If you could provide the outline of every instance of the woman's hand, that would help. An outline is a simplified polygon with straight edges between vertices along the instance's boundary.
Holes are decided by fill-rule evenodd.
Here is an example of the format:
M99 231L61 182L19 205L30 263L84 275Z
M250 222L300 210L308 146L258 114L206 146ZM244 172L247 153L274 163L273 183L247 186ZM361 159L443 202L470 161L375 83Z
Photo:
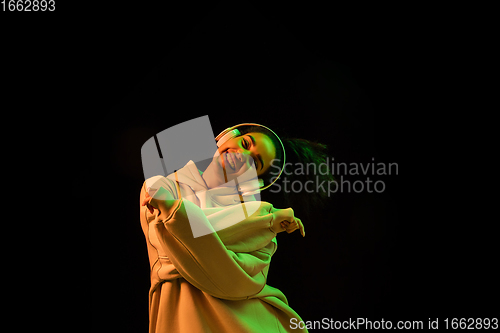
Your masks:
M150 202L151 198L151 197L148 192L149 191L145 191L145 197L141 204L141 206L146 206L150 213L153 214L154 212L155 207L152 206Z
M294 212L292 208L284 209L273 209L273 224L271 228L276 234L283 231L290 233L298 229L299 229L303 237L305 236L305 232L303 224L300 219L294 216Z
M305 232L304 227L300 219L299 218L295 218L294 222L290 223L291 222L285 221L281 222L282 229L283 227L287 233L290 233L298 229L299 229L303 237L305 237Z

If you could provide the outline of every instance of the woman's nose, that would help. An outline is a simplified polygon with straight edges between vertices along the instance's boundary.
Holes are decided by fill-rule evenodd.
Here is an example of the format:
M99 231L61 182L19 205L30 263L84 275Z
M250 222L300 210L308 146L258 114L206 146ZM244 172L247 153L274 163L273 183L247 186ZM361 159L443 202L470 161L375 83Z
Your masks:
M242 158L245 159L249 159L247 158L251 157L251 152L249 150L243 149L244 150L240 150L239 153L240 153Z
M246 160L246 155L250 154L249 153L248 151L239 149L232 151L232 152L235 158L239 160L240 162L244 162L245 158Z
M234 155L236 159L238 159L241 163L242 159L242 155L240 151L235 151Z
M255 158L252 153L248 150L244 150L242 153L242 157L243 161L241 162L247 163L250 167L255 166Z

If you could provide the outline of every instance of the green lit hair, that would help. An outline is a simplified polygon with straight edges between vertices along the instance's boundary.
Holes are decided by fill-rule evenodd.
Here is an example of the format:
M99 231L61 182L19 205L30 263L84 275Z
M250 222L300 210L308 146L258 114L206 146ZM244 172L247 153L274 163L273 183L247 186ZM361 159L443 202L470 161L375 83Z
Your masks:
M327 146L323 144L303 139L293 138L285 138L281 137L286 153L286 166L284 172L277 181L276 184L282 184L285 180L292 183L298 181L304 184L311 179L313 183L325 181L325 185L329 182L335 180L330 171L327 172L311 174L298 175L293 171L297 163L304 165L315 166L311 169L318 170L320 164L326 162L327 158ZM280 199L278 204L288 207L291 207L298 212L308 215L311 209L317 208L322 206L326 203L328 192L320 190L313 193L308 193L304 191L298 193L281 191L277 193ZM281 145L276 137L265 128L258 126L243 126L239 128L241 136L251 132L263 133L271 139L276 149L276 156L273 165L282 167L283 154ZM265 185L271 183L277 174L277 168L268 168L266 172L258 177L264 181ZM277 186L273 192L274 185L261 193L265 196L268 196L268 192L275 193ZM270 196L276 198L275 194Z

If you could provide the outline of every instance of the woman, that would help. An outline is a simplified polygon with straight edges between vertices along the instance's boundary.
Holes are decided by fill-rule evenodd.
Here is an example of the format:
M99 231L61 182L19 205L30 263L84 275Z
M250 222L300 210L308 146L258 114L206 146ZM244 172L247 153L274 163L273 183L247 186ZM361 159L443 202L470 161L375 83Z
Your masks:
M295 217L292 209L276 209L268 202L255 201L253 195L276 181L277 175L272 173L271 164L285 159L285 152L280 140L271 130L261 125L239 125L217 137L219 148L210 164L204 172L199 171L192 160L181 169L167 177L157 176L146 180L141 191L141 224L147 241L151 272L151 287L149 297L150 332L293 332L306 330L292 330L290 326L293 317L297 322L302 319L289 307L285 296L278 290L266 284L270 261L277 247L276 236L278 232L299 230L304 237L305 233L301 220ZM252 175L258 175L258 182Z

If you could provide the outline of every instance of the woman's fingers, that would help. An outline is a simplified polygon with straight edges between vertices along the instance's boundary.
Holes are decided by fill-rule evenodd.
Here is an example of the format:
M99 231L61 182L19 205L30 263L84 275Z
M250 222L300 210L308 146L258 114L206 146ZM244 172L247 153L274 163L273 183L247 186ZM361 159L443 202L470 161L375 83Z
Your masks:
M305 236L305 231L304 226L300 219L296 219L298 223L298 227L300 230L300 232L304 238Z
M151 204L147 203L146 204L147 208L151 214L154 214L154 208Z
M147 208L152 215L154 212L154 208L150 203L151 198L147 193L146 196L142 202L141 206L147 206Z
M294 222L290 222L292 223L288 223L287 228L287 233L290 233L296 230L296 223Z
M288 221L284 221L285 228L288 234L298 229L298 225L297 224L295 221L289 222Z
M281 222L281 226L287 233L291 233L298 229L299 229L302 236L305 237L305 229L303 224L300 219L296 218L295 218L293 222L291 222L285 221Z

